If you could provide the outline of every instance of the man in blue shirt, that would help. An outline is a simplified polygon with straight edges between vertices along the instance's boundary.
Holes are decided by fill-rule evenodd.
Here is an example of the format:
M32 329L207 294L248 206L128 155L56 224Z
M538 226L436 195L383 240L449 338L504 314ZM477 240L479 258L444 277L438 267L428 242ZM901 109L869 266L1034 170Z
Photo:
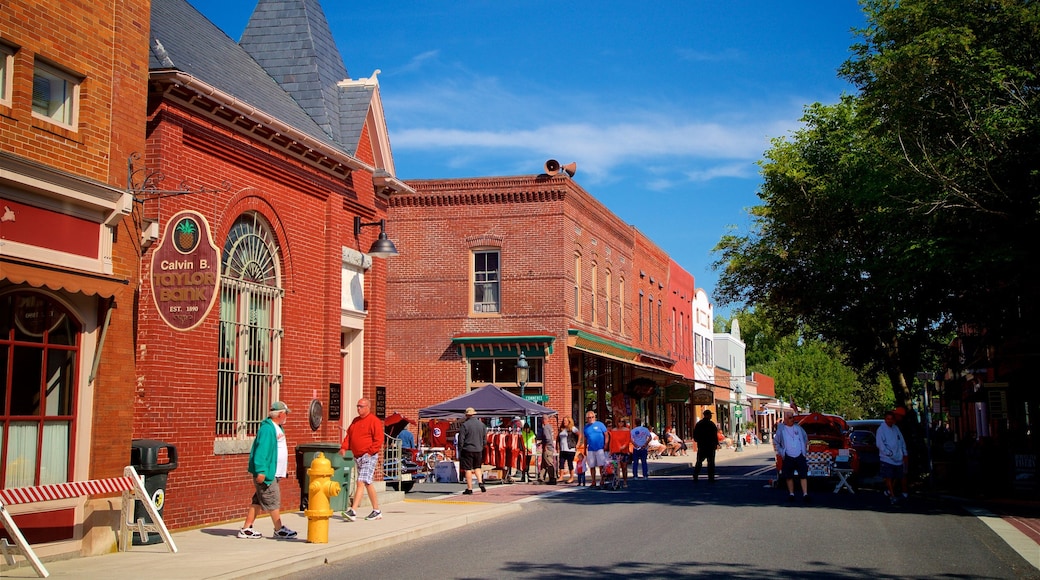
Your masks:
M597 482L597 471L599 472L601 482L604 468L607 464L607 458L605 450L609 441L609 434L605 425L601 422L596 420L596 413L589 410L586 414L586 422L583 431L586 447L586 460L591 476L591 489L599 489Z

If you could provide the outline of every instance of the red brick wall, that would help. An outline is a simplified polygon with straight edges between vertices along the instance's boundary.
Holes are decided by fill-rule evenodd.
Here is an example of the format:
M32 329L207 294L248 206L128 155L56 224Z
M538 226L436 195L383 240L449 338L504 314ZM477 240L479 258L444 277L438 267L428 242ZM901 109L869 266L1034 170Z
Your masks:
M81 176L122 189L126 186L126 160L132 152L143 152L150 1L88 0L72 3L55 0L14 0L4 3L0 15L0 39L17 46L10 81L13 87L11 107L0 105L0 147L6 152L33 160L71 174ZM118 225L112 253L113 275L130 283L117 294L96 380L92 386L94 411L93 420L93 441L75 443L92 447L87 478L120 476L129 459L134 371L133 316L138 267L139 229L130 216ZM31 109L33 66L37 58L83 77L80 91L78 123L75 132L32 118ZM80 364L88 368L93 361L83 359Z
M693 304L695 293L694 277L673 260L670 260L668 282L665 289L667 293L665 307L666 317L664 321L666 330L665 343L669 349L669 357L676 361L673 371L691 379L695 378L693 351L692 329Z
M633 281L630 299L633 309L632 323L633 333L632 346L644 351L667 358L671 358L670 329L668 318L667 296L670 292L669 274L671 262L669 256L641 232L635 236L634 269L638 274ZM641 340L639 334L639 301L643 303L643 334ZM648 311L650 308L649 299L652 295L654 302L652 317ZM661 309L657 307L658 301L662 302ZM638 296L641 289L644 295Z
M327 402L327 384L341 381L340 333L341 247L356 247L352 232L353 208L362 207L378 219L370 175L357 170L346 183L314 170L296 160L168 103L161 103L152 110L148 163L167 175L162 187L171 188L185 179L195 187L217 188L225 181L231 184L230 192L180 195L145 204L146 215L159 218L163 227L168 217L183 209L193 209L207 216L216 245L221 248L231 225L244 211L259 211L272 227L279 250L279 265L285 294L282 303L281 397L292 410L285 428L290 450L289 478L283 486L283 507L296 508L299 497L292 449L301 442L339 441L338 426L327 421L314 433L307 423L306 409L314 396ZM248 454L214 455L214 431L219 305L196 329L183 333L170 328L155 314L147 273L150 255L146 254L142 274L137 361L139 372L134 410L134 436L166 440L178 446L180 467L170 475L165 516L169 526L176 528L243 517L252 492L246 472ZM370 315L366 322L366 386L383 379L380 337L386 332L379 259L367 278ZM376 234L365 229L362 244L370 244Z
M554 351L544 362L544 394L550 395L547 405L563 415L571 412L571 387L566 345L568 328L583 328L617 340L624 340L613 317L614 328L606 329L604 317L598 324L573 318L574 250L582 249L583 312L587 314L592 300L590 274L593 259L599 264L599 308L606 304L603 277L608 266L613 273L614 306L618 304L616 283L620 275L631 278L631 229L571 180L563 178L541 181L534 176L416 181L409 182L418 195L396 195L392 198L388 225L402 255L389 261L387 367L390 371L387 407L415 418L419 409L465 393L467 367L451 341L454 336L465 333L545 334L555 336ZM469 239L501 240L501 314L497 316L469 316Z

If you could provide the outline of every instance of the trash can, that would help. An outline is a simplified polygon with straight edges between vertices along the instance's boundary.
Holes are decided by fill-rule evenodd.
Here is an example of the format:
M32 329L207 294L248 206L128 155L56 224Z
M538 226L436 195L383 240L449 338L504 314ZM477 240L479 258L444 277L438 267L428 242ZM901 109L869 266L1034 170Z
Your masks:
M344 457L339 454L340 442L315 442L300 444L296 447L297 477L300 487L300 511L308 509L309 491L309 476L307 472L316 454L320 452L329 460L334 471L331 479L340 484L341 490L339 494L330 498L331 509L335 512L346 511L353 492L351 485L355 468L355 463L352 452L348 450Z
M165 501L165 490L169 473L178 467L176 447L163 441L144 439L132 440L130 463L142 478L145 489L161 517L164 511ZM157 533L149 533L146 541L141 539L140 534L135 531L132 535L132 545L141 545L161 543L163 538ZM133 521L142 520L146 523L154 523L143 505L135 501Z

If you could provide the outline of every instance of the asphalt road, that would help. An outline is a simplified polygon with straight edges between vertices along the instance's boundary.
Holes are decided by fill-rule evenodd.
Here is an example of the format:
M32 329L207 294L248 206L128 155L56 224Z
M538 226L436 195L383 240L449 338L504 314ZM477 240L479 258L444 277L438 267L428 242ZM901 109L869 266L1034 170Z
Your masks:
M292 578L475 578L669 578L707 575L726 578L803 577L853 579L903 578L982 579L1040 578L1040 573L976 518L951 501L916 499L894 508L875 490L833 494L833 485L811 488L811 502L786 502L786 493L767 485L773 473L761 456L722 465L718 483L692 482L689 469L628 484L630 489L615 492L575 489L526 502L518 514L402 544L345 562L316 569Z

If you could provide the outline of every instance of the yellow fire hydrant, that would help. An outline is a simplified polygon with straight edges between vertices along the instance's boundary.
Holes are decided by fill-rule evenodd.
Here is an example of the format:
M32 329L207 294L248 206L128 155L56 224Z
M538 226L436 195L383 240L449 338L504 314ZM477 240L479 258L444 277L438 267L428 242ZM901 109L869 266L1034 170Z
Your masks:
M330 479L334 473L330 460L326 458L322 452L318 452L312 461L307 472L309 477L308 496L308 508L304 513L308 520L307 543L328 543L329 518L333 515L330 498L339 494L341 490L340 484Z

